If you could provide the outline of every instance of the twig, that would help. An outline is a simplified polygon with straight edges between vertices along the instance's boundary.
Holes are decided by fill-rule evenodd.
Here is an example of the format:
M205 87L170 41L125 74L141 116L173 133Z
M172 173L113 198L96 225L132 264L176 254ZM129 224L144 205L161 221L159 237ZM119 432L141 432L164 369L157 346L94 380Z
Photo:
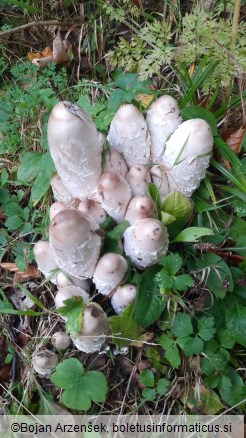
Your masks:
M45 26L72 26L76 24L72 22L60 22L56 20L50 20L48 21L36 21L19 26L12 29L7 30L2 32L0 32L0 38L5 37L12 34L28 28L38 26L38 27ZM80 19L78 16L77 20L79 21Z

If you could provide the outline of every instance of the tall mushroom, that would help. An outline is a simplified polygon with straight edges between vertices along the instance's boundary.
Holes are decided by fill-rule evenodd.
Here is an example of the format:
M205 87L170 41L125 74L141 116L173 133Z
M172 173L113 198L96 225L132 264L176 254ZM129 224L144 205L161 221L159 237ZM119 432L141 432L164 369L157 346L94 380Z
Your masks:
M61 178L64 185L69 192L75 197L82 200L87 197L94 197L96 190L96 184L101 172L101 156L97 130L90 116L77 105L66 101L58 103L53 109L50 116L48 124L48 144L57 172Z
M45 278L49 278L52 283L56 284L56 275L51 272L59 267L56 261L53 253L51 249L50 245L48 241L39 241L35 243L33 250L35 260L38 266L38 269L41 271Z
M72 195L67 189L64 185L59 175L58 174L54 174L51 178L50 184L52 189L53 195L56 201L64 203L70 205L73 201L74 199Z
M126 163L124 159L120 153L115 150L111 150L106 152L105 155L105 159L104 172L116 172L123 176L125 179L127 174L128 170Z

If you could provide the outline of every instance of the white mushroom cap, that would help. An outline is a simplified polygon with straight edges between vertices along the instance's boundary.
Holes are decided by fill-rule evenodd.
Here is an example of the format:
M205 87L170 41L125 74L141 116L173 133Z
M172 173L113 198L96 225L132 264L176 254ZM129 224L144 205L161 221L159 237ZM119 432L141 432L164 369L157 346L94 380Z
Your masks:
M51 204L50 209L50 220L51 222L58 212L71 208L68 204L63 203L59 202L54 202L56 203Z
M78 210L82 212L86 218L87 217L90 221L95 221L98 225L104 222L107 216L106 213L102 207L95 201L91 199L86 198L85 200L81 201L79 205Z
M99 260L94 273L93 281L99 293L105 295L109 295L119 284L123 279L127 271L128 266L126 261L123 256L119 254L111 253L105 253Z
M153 162L159 161L163 155L165 144L169 137L182 122L182 118L180 112L177 101L172 97L168 95L164 95L160 97L152 104L147 112L146 120L148 128L151 138L151 157Z
M107 316L99 305L95 303L91 303L85 307L83 317L82 328L79 334L73 340L75 346L81 351L87 353L91 353L100 350L102 346L105 342L107 337L110 333L109 325Z
M167 252L168 246L168 236L166 228L158 219L147 218L139 221L125 230L124 235L124 247L126 255L130 258L131 261L137 268L142 269L160 262L161 257Z
M58 268L58 265L56 261L53 253L51 249L50 245L48 241L39 241L37 242L36 242L33 249L35 260L38 266L38 269L41 271L45 278L50 277L50 281L55 284L56 284L56 280L55 276L52 277L52 271Z
M58 362L58 358L57 358L56 354L51 351L47 350L43 350L33 355L32 360L32 365L34 369L40 376L45 377L49 377L55 369Z
M135 285L127 284L123 285L125 286L119 286L116 290L111 299L111 302L112 306L117 314L121 313L124 309L126 307L132 303L135 300L137 292L137 289Z
M98 197L100 203L102 207L115 221L120 222L123 220L126 210L128 204L132 196L130 188L128 184L124 178L120 174L112 172L107 172L102 174L97 183Z
M90 281L85 279L80 279L70 275L66 275L62 272L59 272L56 277L56 280L58 289L69 286L76 286L88 292L90 291Z
M166 143L165 151L162 160L165 167L168 173L168 179L170 188L170 192L174 191L178 191L189 197L199 186L201 181L205 176L206 170L209 164L211 151L213 146L213 137L210 127L206 121L202 119L192 119L181 124Z
M55 349L62 350L66 350L69 346L71 342L71 338L64 332L58 331L54 333L53 334L51 340L52 344Z
M123 176L125 179L127 174L128 170L126 163L124 159L120 153L115 150L110 150L105 153L105 159L104 172L116 172Z
M168 178L168 173L163 164L159 164L161 165L155 165L151 167L150 172L151 177L153 182L156 186L160 192L161 198L165 198L170 192L170 186Z
M90 295L84 290L76 286L69 286L65 287L62 287L62 288L58 290L54 299L56 308L58 309L65 306L64 301L73 297L81 297L85 303L86 304L88 303L90 299Z
M120 107L116 113L111 123L109 132L107 138L110 144L111 148L116 150L122 154L129 168L137 164L148 164L150 157L150 138L147 127L146 121L140 111L132 104L127 104Z
M149 172L145 165L141 165L140 164L131 167L126 177L126 179L131 189L133 196L144 195L148 194L147 193L147 184L152 181L151 180Z
M50 116L48 124L48 141L49 147L57 172L61 178L65 187L75 197L82 200L88 196L93 197L96 192L96 184L101 172L101 153L98 138L98 133L94 124L90 116L77 105L66 101L58 103L53 109Z
M135 196L130 202L127 209L126 214L124 219L126 220L132 225L136 222L142 219L149 218L157 218L157 214L154 202L153 201L150 197L144 196Z
M101 242L101 238L97 233L98 226L94 223L88 221L81 212L74 209L60 211L52 221L49 228L49 237L52 250L58 265L61 269L75 277L87 279L92 277L100 252Z
M60 202L70 205L73 200L74 199L70 192L67 190L58 174L56 174L51 177L50 185L51 184L52 189L54 197L58 202Z

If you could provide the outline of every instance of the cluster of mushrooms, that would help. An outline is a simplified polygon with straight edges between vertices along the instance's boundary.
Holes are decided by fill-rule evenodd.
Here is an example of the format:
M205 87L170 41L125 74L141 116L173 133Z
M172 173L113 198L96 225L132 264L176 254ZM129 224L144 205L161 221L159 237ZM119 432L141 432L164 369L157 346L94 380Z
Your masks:
M127 306L133 302L136 296L136 286L132 284L125 284L124 280L128 267L126 256L137 270L143 270L147 267L159 263L161 258L168 250L168 235L166 227L158 220L154 202L148 195L147 184L152 181L158 188L163 200L170 192L179 191L189 198L204 177L209 163L213 142L211 130L207 122L201 119L194 119L182 122L179 108L175 99L166 94L157 99L148 109L146 120L138 108L131 104L122 105L116 113L112 121L107 138L110 148L102 155L105 137L98 132L90 116L77 105L66 101L60 102L52 109L48 124L48 144L57 172L51 179L51 185L56 202L50 206L49 241L38 241L34 247L34 254L39 269L45 277L51 278L52 271L59 269L59 273L50 280L58 286L54 304L58 309L64 305L64 301L75 296L83 297L85 307L81 332L72 339L75 346L80 350L87 353L99 351L110 334L107 315L99 305L91 300L90 290L95 290L99 293L110 298L113 309L118 314ZM109 215L117 224L124 220L129 221L129 226L125 231L121 243L122 253L109 253L101 254L103 237L99 227ZM70 340L65 333L55 335L53 342L56 348L67 347Z

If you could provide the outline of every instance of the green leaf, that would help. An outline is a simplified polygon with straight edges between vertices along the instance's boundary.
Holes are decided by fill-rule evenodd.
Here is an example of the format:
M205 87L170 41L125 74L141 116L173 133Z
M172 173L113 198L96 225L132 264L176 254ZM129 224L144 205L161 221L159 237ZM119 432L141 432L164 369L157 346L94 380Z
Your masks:
M131 315L132 313L132 305L126 308L120 315L116 316L110 316L109 321L112 333L112 341L117 345L118 349L121 349L128 346L133 340L138 340L143 331L139 326L134 320Z
M172 243L181 242L186 242L193 243L198 242L200 238L204 236L212 235L214 234L212 230L208 228L202 227L190 227L183 230L173 239Z
M171 289L173 285L173 278L168 275L164 269L161 270L161 271L157 273L154 279L154 280L162 289L167 290Z
M175 222L176 222L176 217L171 215L168 213L161 211L161 219L162 223L166 226L171 224Z
M148 183L147 186L148 195L150 196L154 203L158 214L158 218L160 221L161 217L161 198L160 193L158 189L155 184L151 183Z
M72 336L70 337L76 337L77 333L81 331L83 319L83 312L85 305L84 301L83 301L82 297L76 297L76 296L71 298L64 301L65 306L58 309L59 313L67 317L66 326L66 332Z
M189 336L188 337L178 338L177 342L180 347L184 352L186 356L190 356L194 354L197 355L199 355L202 351L204 346L204 342L197 336L193 337Z
M190 275L186 274L183 274L173 278L173 285L176 290L181 291L185 291L187 290L194 285L194 281L192 277Z
M10 201L3 205L1 209L6 216L10 216L19 215L21 211L21 208L18 203L14 202L15 201Z
M140 372L139 379L141 384L147 387L153 388L154 386L154 375L152 371L148 369L147 369Z
M188 336L193 333L193 329L190 317L186 314L180 312L175 315L175 316L172 327L171 328L172 333L178 338L180 337L184 337Z
M20 164L17 171L17 177L20 181L27 182L25 183L30 182L36 178L39 172L39 170L40 162L42 158L42 154L38 152L34 151L30 151L32 152L27 152L22 155L21 159Z
M245 387L244 382L237 372L232 368L231 367L227 367L227 369L223 372L224 376L230 379L231 385L227 385L227 386L224 385L219 387L219 391L222 398L229 406L233 406L243 401L245 404L245 393L244 395ZM239 406L236 408L240 409Z
M104 241L103 252L105 253L107 252L122 253L122 250L119 244L119 240L121 239L123 235L125 230L130 226L129 222L125 220L126 221L123 221L119 224L114 227L111 231L107 232Z
M237 303L227 310L226 317L226 325L228 330L230 331L231 335L236 342L246 347L246 307L242 306L238 303Z
M163 268L164 268L167 274L171 277L175 276L175 274L179 271L182 266L182 259L179 254L175 253L170 253L168 256L166 255L163 256L161 260Z
M168 335L164 334L161 336L159 341L161 345L165 352L165 357L174 369L175 368L179 368L181 361L178 349L175 340L171 338Z
M114 239L118 241L118 240L122 238L125 231L130 225L128 221L126 219L119 224L114 227L113 230L110 231L106 234L112 239Z
M101 402L105 401L107 390L107 382L105 377L102 372L93 371L85 372L84 367L78 359L72 358L65 360L56 366L56 370L51 377L51 382L64 390L62 397L62 401L68 408L78 410L88 410L91 406L91 402Z
M154 389L148 388L144 388L142 392L142 394L143 398L147 401L154 401L156 397L156 390Z
M206 109L196 105L191 105L181 110L182 118L183 116L184 121L191 119L199 118L204 120L209 124L212 131L213 136L219 135L218 134L217 125L217 121L213 113Z
M203 278L205 286L213 293L220 298L224 298L227 291L232 291L234 286L231 272L229 268L222 258L212 253L202 254L202 256L196 260L196 268L201 271L201 278Z
M23 221L19 216L15 215L8 217L8 218L5 223L6 228L11 231L13 230L17 230L19 228L23 225Z
M163 378L158 380L156 389L158 394L161 396L163 396L167 391L170 383L168 379Z
M216 330L214 327L214 318L212 317L203 317L199 320L198 321L198 333L201 338L205 341L207 341L211 339L216 331Z
M228 349L232 349L235 343L235 339L233 337L231 330L227 329L228 328L224 328L219 332L219 336L220 342L222 347Z
M190 217L192 213L192 206L190 200L186 196L179 192L172 192L166 197L161 206L162 222L164 216L164 219L168 213L170 218L176 218L171 222L170 220L166 223L163 224L169 225L168 228L169 235L172 237L176 235L184 226Z
M204 381L205 385L213 389L217 387L219 384L220 380L220 376L218 375L213 374L213 375L208 376L204 378Z
M45 194L49 188L50 184L50 179L52 175L55 171L55 168L49 152L48 152L41 156L42 157L40 161L40 166L38 175L35 180L32 186L31 194L31 198L34 204L35 206Z
M159 269L159 266L153 266L148 268L147 268L141 276L140 281L138 285L138 291L136 299L134 304L133 311L133 317L136 323L141 327L146 328L155 322L160 316L166 304L161 300L157 284L155 284L154 279Z

